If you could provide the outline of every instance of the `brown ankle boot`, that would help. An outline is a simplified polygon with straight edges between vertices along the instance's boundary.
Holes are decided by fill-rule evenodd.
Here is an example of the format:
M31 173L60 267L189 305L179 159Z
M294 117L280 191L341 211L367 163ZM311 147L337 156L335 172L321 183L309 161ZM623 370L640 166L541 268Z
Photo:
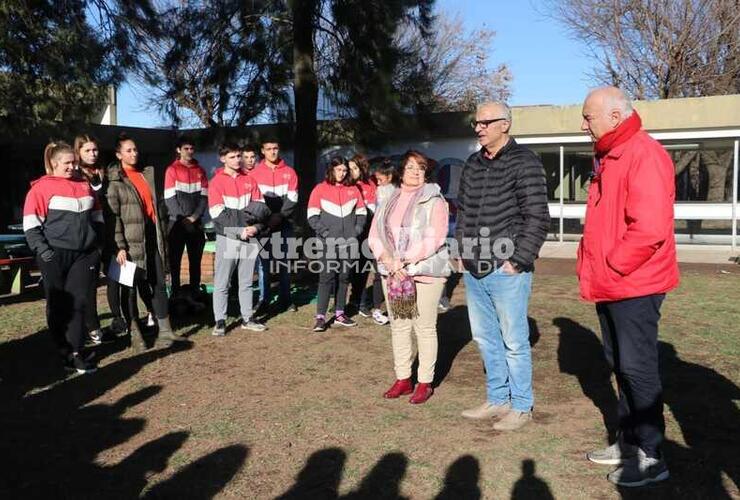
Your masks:
M132 321L130 328L131 347L136 353L140 353L144 352L147 348L145 341L144 341L142 333L137 321Z

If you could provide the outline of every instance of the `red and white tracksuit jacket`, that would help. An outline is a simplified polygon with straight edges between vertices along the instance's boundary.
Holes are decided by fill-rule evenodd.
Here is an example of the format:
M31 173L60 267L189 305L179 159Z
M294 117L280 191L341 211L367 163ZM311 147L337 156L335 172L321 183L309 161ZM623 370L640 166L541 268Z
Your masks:
M257 227L258 231L262 230L270 212L256 182L252 176L239 171L232 176L223 169L218 169L211 180L208 191L208 197L209 213L218 234L234 239L239 239L242 230L246 227L252 225Z
M46 175L31 183L31 188L26 196L23 213L23 228L28 245L35 253L43 258L52 256L54 248L76 251L84 251L96 244L102 236L103 214L99 202L87 180L75 177L68 178Z

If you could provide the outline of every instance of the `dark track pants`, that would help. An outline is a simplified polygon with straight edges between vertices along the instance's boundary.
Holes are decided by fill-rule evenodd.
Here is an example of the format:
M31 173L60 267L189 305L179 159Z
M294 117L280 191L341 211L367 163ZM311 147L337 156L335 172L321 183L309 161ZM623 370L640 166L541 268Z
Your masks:
M39 258L38 262L43 278L43 283L46 299L46 310L48 326L54 340L60 349L69 349L73 352L80 352L85 344L85 321L90 298L90 290L98 275L100 256L98 250L94 248L87 251L74 251L56 248L51 262L46 262Z
M620 434L627 443L639 446L650 457L659 457L659 448L664 436L665 426L663 412L662 387L659 372L657 341L660 308L666 294L658 294L612 302L597 303L596 308L602 331L605 358L615 373L619 392L618 413Z
M180 278L181 266L181 262L184 250L187 248L189 267L189 282L192 290L196 290L200 287L201 277L201 262L206 239L202 230L199 226L181 221L177 221L173 226L168 235L168 239L170 263L170 272L173 295L180 290L181 282Z

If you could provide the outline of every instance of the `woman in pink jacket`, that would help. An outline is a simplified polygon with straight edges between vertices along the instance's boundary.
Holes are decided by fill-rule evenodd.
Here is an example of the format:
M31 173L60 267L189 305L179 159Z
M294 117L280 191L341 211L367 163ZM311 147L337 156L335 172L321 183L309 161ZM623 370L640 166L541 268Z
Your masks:
M449 256L445 241L448 219L448 207L437 184L429 182L432 173L429 160L419 152L409 150L399 163L398 186L389 185L378 189L378 208L370 229L369 244L377 260L389 311L396 381L384 395L385 399L413 393L410 402L414 404L424 403L432 396L434 373L438 349L436 328L438 305L449 270L448 264ZM418 383L414 391L410 372L418 350L419 363L417 376ZM417 348L413 347L415 337Z

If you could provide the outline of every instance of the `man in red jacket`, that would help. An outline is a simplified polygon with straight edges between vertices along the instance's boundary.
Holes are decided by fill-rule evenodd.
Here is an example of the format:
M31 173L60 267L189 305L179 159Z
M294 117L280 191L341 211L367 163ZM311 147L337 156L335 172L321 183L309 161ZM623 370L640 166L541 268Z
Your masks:
M622 486L639 486L668 479L669 473L660 450L664 432L662 389L659 373L657 342L660 307L667 293L679 284L679 275L675 249L673 207L675 198L674 165L666 150L642 129L640 117L622 91L612 86L593 90L584 101L582 129L590 134L594 142L595 160L589 190L584 231L578 251L577 270L582 298L595 303L602 332L605 356L616 376L619 393L619 434L617 442L605 449L588 453L587 457L591 462L620 466L607 476L610 481Z

